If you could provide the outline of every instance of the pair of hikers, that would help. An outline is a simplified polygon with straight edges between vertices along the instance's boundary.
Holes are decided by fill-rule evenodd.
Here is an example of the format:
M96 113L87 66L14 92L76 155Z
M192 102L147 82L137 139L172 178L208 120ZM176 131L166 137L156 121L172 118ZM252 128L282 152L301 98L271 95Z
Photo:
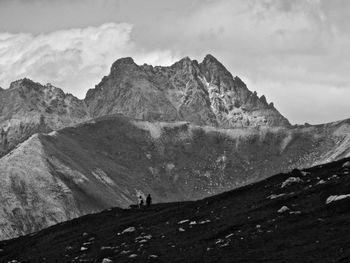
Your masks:
M152 203L152 199L150 194L149 193L146 199L146 206L149 207L150 207L151 203ZM140 194L139 199L138 205L140 209L142 207L144 206L144 201L142 196Z

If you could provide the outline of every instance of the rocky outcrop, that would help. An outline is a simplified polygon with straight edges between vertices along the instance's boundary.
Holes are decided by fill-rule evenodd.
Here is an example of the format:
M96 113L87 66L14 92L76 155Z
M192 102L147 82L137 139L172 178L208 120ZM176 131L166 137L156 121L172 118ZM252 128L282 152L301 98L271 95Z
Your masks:
M208 125L229 128L237 127L272 126L289 126L289 122L275 109L272 103L268 104L264 96L259 98L256 92L251 92L240 78L232 76L223 65L212 56L208 54L201 63L187 57L175 63L169 67L165 67L135 64L132 58L123 58L118 60L113 64L109 75L105 77L95 88L88 91L85 100L91 116L96 117L112 114L119 113L132 118L146 120L171 121L187 121L201 125Z

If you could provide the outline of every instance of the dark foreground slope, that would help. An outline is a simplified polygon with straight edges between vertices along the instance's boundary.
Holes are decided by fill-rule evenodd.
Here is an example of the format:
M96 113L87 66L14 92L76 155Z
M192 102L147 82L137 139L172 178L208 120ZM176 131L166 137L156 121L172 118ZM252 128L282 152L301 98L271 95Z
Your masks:
M34 234L0 243L1 262L47 262L155 262L350 262L350 253L348 246L350 239L350 213L349 209L350 199L345 196L350 193L349 158L340 161L300 171L296 170L290 173L276 175L266 180L209 198L193 202L158 204L149 209L110 209L98 214L89 215L64 223L59 224ZM332 196L344 199L327 203Z

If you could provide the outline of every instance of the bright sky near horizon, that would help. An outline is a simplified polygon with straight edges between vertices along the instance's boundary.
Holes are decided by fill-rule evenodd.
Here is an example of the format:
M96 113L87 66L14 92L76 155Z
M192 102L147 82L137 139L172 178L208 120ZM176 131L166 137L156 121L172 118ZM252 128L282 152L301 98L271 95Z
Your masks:
M0 0L0 86L6 88L16 79L27 77L42 83L50 83L81 98L108 73L111 65L117 58L131 56L138 64L168 65L185 56L200 60L209 52L222 62L233 75L237 75L247 83L249 89L265 95L269 102L273 101L277 109L293 123L302 123L307 122L315 124L350 118L350 51L350 1L344 0L192 0Z

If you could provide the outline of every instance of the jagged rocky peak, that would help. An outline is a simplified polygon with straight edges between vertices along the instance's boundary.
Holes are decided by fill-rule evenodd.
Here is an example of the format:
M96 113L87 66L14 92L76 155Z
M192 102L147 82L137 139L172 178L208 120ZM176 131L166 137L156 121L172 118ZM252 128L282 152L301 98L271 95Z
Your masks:
M137 65L132 58L120 58L113 64L109 75L104 77L95 88L88 91L85 101L89 109L90 114L94 117L98 117L110 114L120 113L132 118L148 120L177 121L188 121L202 125L212 125L227 128L253 126L286 126L290 125L287 119L282 116L272 105L267 103L265 96L258 97L256 93L251 92L239 77L234 77L213 55L206 55L201 63L186 57L167 67L147 65Z
M39 83L35 82L28 78L25 78L21 79L14 81L10 84L9 90L23 89L38 90L42 89L44 87Z
M38 94L36 95L41 96L41 94L54 94L57 96L64 97L66 94L61 89L56 87L49 83L45 85L43 85L28 78L24 78L12 82L8 90L10 92L14 92L12 91L19 92L21 95L22 99L24 99L33 95L34 94Z
M82 103L84 102L71 95L73 94L66 93L61 89L56 87L50 83L43 85L37 82L31 81L33 80L26 78L21 79L11 83L7 93L18 93L20 97L15 97L12 94L12 98L16 99L20 99L24 104L31 104L34 108L39 108L43 107L45 111L47 106L59 106L58 100L59 101L67 103L69 101L77 103L79 102ZM38 103L40 100L41 104Z
M72 95L64 93L61 89L49 84L43 85L26 78L11 82L9 88L0 92L0 127L7 127L6 142L4 136L0 137L0 156L5 154L19 143L26 139L33 134L39 132L46 132L58 129L79 123L90 118L89 117L84 101L78 99Z

